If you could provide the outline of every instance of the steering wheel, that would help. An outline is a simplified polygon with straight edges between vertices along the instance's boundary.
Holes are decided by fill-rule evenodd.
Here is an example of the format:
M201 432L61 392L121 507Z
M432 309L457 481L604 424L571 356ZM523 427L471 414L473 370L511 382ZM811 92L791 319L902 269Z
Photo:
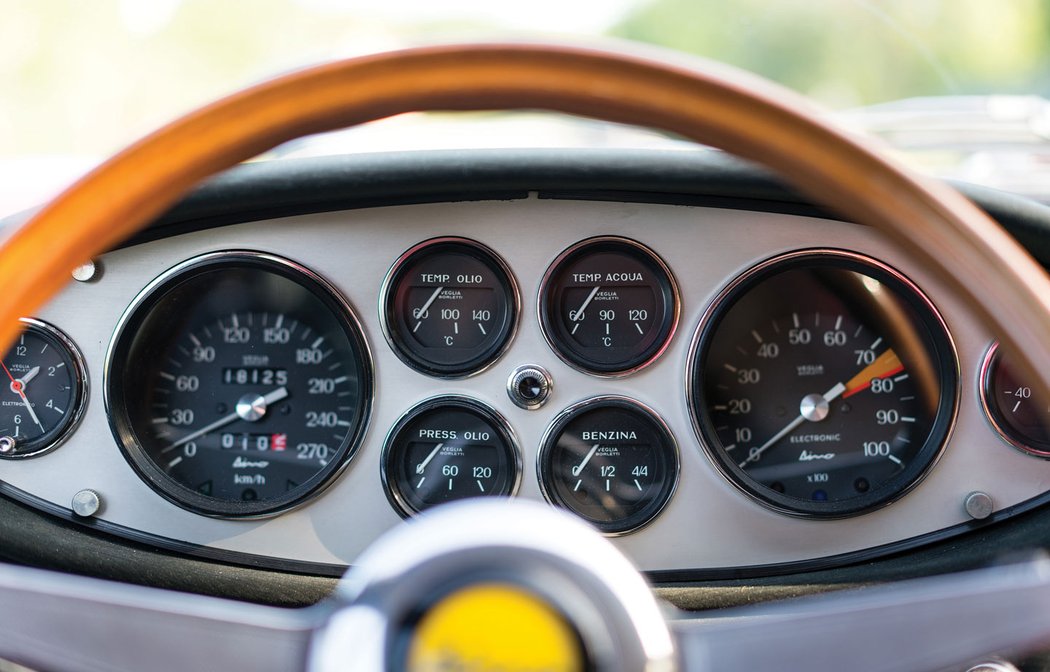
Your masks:
M727 67L658 52L518 44L427 47L347 60L296 72L240 92L173 122L110 159L60 195L0 243L0 345L6 350L18 332L18 316L32 313L61 288L73 267L118 243L171 206L199 181L287 141L409 111L444 110L543 109L669 131L768 166L808 197L854 222L876 226L956 292L1050 393L1050 279L1022 248L985 214L945 185L911 174L872 143L832 127L808 102L783 88ZM499 529L547 527L570 547L585 546L621 570L627 562L594 532L543 507L505 503L452 506L396 532L360 562L330 605L292 613L7 567L0 570L0 654L53 669L163 669L290 669L385 668L414 641L389 629L426 622L418 590L415 607L395 586L434 561L412 555L410 539L455 530L464 507L473 507L497 541L454 536L430 549L436 558L487 558L486 550L514 548L533 563L512 563L519 573L496 578L536 590L540 615L545 604L567 618L572 635L594 669L772 669L808 649L807 669L937 669L1004 646L1028 646L1050 630L1040 624L1038 602L1050 596L1050 581L1042 565L982 572L864 596L838 597L712 628L677 619L667 626L639 576L625 570L610 577L586 568L579 553L526 542L530 535L495 535ZM574 583L594 587L593 601L568 589ZM572 617L577 607L605 624L589 634L593 619ZM917 639L918 626L933 616L941 620ZM554 583L568 587L561 598L541 589ZM369 646L360 633L372 633L382 645ZM471 570L487 577L485 566L471 561ZM434 586L449 586L453 575L446 574ZM389 627L376 629L381 615Z

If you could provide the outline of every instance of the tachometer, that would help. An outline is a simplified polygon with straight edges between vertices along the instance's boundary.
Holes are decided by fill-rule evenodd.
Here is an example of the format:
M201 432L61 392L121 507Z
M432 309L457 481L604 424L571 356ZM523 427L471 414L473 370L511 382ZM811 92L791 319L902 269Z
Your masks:
M361 440L371 403L372 375L366 344L348 305L319 276L289 261L261 253L231 252L204 255L170 270L151 284L124 315L108 357L106 394L114 431L126 456L149 485L180 506L200 513L223 516L255 516L273 513L297 504L326 484L349 461Z
M843 251L797 252L758 265L725 290L704 320L693 352L691 406L702 441L724 474L743 491L765 504L791 514L831 517L857 514L896 498L917 482L937 457L954 418L957 395L957 369L954 352L944 326L931 304L902 275L873 260Z

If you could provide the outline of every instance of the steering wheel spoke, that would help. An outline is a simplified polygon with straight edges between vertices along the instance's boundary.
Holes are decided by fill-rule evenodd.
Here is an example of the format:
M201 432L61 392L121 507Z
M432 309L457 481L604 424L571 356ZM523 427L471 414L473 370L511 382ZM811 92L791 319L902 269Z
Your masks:
M66 575L11 565L0 565L0 657L39 669L76 672L119 672L250 669L259 672L291 672L305 670L312 632L324 615L324 609L287 610Z

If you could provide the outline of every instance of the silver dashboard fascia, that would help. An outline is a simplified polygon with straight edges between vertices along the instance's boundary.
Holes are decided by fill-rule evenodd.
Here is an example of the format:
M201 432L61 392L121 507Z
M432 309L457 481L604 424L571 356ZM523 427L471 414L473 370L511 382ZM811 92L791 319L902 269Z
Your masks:
M978 393L981 359L995 337L942 282L871 227L797 215L677 205L536 198L388 206L243 223L175 236L116 250L100 258L105 273L98 281L71 284L35 317L59 326L81 347L93 382L86 413L76 433L59 449L41 458L0 463L0 480L37 500L68 510L73 495L84 488L98 492L105 503L98 517L121 528L208 549L307 563L352 565L368 545L402 520L383 492L380 466L385 434L406 411L429 398L444 394L470 396L505 416L521 444L523 471L518 497L544 502L535 468L537 451L551 422L564 408L596 395L620 395L635 399L656 411L668 423L681 451L678 489L660 515L643 529L612 541L645 572L759 566L807 561L885 546L970 522L963 503L969 492L986 492L998 511L1029 500L1050 490L1050 463L1013 450L999 438L984 417ZM848 250L880 260L912 280L936 306L955 341L960 365L960 399L956 425L938 465L911 492L889 506L845 520L815 520L787 517L758 504L727 483L707 456L693 430L685 390L690 342L705 311L726 284L756 264L779 254L816 247ZM165 270L198 255L232 249L251 249L281 255L323 276L344 295L356 313L374 357L376 386L370 425L351 464L323 495L304 506L268 520L224 520L199 516L166 501L142 482L117 448L102 402L105 354L121 315L141 290ZM633 238L653 250L673 270L681 296L680 326L661 357L645 369L619 379L595 377L568 366L549 348L534 313L523 310L515 340L494 364L471 378L453 380L428 377L406 366L385 342L381 322L381 285L391 264L407 250L436 235L465 237L482 243L504 258L518 281L524 306L535 305L544 272L564 250L586 238L611 235ZM551 373L552 395L541 409L518 408L505 392L508 375L521 365L539 365Z

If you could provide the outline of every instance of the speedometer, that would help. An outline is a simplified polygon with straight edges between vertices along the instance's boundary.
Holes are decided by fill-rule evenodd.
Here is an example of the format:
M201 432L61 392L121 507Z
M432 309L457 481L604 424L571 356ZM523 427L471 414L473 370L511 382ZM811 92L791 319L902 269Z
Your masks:
M123 318L108 357L106 394L114 431L128 459L148 484L177 505L205 515L254 516L274 513L296 505L321 488L350 460L363 434L371 401L372 377L366 344L348 305L319 276L289 261L256 252L213 253L189 261L162 275L143 292Z
M943 324L930 303L899 273L872 259L836 250L790 254L758 265L726 289L705 318L693 351L691 406L702 441L729 481L765 505L790 514L833 517L857 514L897 498L916 483L938 456L954 418L957 396L957 367L953 348Z

